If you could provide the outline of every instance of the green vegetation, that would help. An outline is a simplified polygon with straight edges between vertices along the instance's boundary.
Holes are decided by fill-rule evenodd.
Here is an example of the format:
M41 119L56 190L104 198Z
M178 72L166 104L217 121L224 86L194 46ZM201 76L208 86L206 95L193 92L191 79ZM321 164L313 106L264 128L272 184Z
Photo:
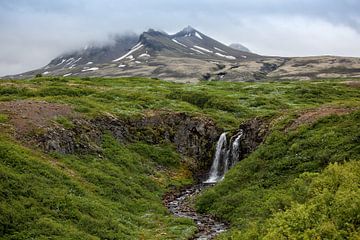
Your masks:
M360 165L360 111L344 116L332 116L321 119L317 123L299 128L286 134L280 130L276 130L268 137L266 142L247 158L242 161L229 171L224 181L208 191L200 197L197 206L200 211L208 211L231 222L234 227L233 231L224 236L224 239L267 239L342 239L357 236L360 232L360 177L359 173Z
M87 118L108 114L121 118L136 118L158 111L185 112L195 116L203 116L213 119L218 126L228 130L234 130L245 120L255 117L262 117L272 120L271 132L265 143L253 153L230 170L223 181L200 196L196 204L199 211L211 213L231 223L231 230L223 234L219 239L332 239L357 238L360 233L360 189L360 143L360 89L347 85L341 80L321 80L310 82L266 82L252 83L202 82L198 84L177 84L154 79L134 78L61 78L39 77L35 79L0 81L0 107L2 102L25 99L69 104L77 112ZM193 183L189 169L194 160L179 155L171 144L164 142L157 145L150 145L144 142L121 144L109 135L104 137L100 154L88 155L70 155L46 154L36 149L27 148L12 138L7 130L10 116L0 112L0 239L186 239L194 233L196 227L190 220L172 217L162 204L162 197L171 188ZM346 109L352 114L323 117L311 124L304 124L294 129L287 128L302 111L327 107ZM60 116L52 120L66 129L76 128L70 118Z
M20 146L15 142L5 137L0 137L0 234L3 239L111 239L159 239L178 238L185 239L191 235L195 229L192 222L186 219L177 219L167 214L161 200L167 186L173 180L163 171L155 170L156 164L170 155L174 157L174 164L179 164L180 157L169 148L165 150L152 147L151 157L146 156L149 146L139 144L136 149L143 154L141 155L116 142L112 137L107 136L103 141L103 156L69 156L62 155L46 156Z
M6 123L8 120L8 116L4 114L0 114L0 123Z
M74 128L74 124L67 118L63 116L60 116L58 117L54 120L65 128L69 129Z
M0 87L0 101L7 101L17 99L31 99L70 104L79 112L83 113L90 117L102 114L106 112L121 117L134 117L142 115L147 111L156 110L186 112L195 115L205 115L215 120L219 126L229 129L234 129L244 120L257 116L274 116L280 113L321 106L325 104L347 107L357 106L360 98L360 91L339 81L293 82L229 83L231 82L204 82L197 84L179 84L152 79L136 78L57 78L44 77L28 80L21 80L5 81Z

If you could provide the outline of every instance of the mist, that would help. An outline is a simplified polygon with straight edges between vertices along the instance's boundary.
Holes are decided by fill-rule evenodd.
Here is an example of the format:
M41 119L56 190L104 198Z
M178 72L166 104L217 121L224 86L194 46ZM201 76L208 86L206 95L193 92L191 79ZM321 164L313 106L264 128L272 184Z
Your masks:
M104 44L112 41L116 35L132 33L139 34L149 28L163 30L169 33L174 33L189 25L210 36L226 44L235 43L241 43L256 53L264 55L294 56L325 55L360 56L360 49L357 45L360 41L360 2L353 0L338 1L278 0L240 1L232 0L218 1L212 0L186 1L167 1L163 0L147 1L138 0L129 2L110 0L81 0L77 1L63 0L56 1L38 0L1 0L0 5L0 75L16 74L44 66L52 59L66 52L82 48L90 44Z

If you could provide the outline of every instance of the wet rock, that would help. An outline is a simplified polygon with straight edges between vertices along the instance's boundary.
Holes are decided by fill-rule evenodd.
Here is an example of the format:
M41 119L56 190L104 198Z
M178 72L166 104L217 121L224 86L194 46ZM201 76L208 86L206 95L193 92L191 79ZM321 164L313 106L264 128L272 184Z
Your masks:
M193 220L197 226L198 230L195 235L192 239L203 240L213 239L217 235L222 232L223 232L228 228L228 224L218 221L210 215L204 214L200 214L196 212L191 203L194 198L201 193L201 191L208 187L213 186L211 185L198 184L184 189L180 191L167 194L164 199L164 203L171 213L178 217L182 217L189 218Z

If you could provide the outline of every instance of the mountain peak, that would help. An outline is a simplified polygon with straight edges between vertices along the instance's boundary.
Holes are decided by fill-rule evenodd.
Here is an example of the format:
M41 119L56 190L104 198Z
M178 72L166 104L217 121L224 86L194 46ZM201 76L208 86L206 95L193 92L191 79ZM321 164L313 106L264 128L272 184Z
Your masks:
M140 35L116 36L113 42L105 45L97 45L69 53L56 58L43 68L25 73L28 75L32 75L40 73L45 75L70 76L89 76L93 75L100 76L117 76L134 75L138 74L158 77L171 76L175 72L166 66L176 66L178 61L185 63L184 66L188 72L192 63L206 66L207 71L212 71L214 62L218 62L230 64L234 64L239 61L255 59L261 57L254 54L246 53L242 51L235 50L223 44L195 29L191 26L188 26L179 32L173 35L167 33L156 29L149 29ZM193 71L192 76L201 76L197 71ZM182 76L180 73L173 76Z
M179 32L173 35L173 36L178 37L196 37L200 39L203 39L203 36L206 36L191 26L189 25Z
M183 29L182 32L191 33L196 31L198 31L191 26L189 25Z

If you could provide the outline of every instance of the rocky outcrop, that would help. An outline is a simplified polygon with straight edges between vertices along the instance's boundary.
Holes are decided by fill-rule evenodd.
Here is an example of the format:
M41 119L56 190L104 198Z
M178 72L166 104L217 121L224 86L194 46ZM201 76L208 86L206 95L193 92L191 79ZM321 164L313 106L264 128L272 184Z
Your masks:
M130 133L134 136L135 134L138 140L144 140L149 143L154 144L164 142L169 142L174 143L178 152L184 155L192 157L197 160L198 164L197 165L201 168L207 169L211 163L211 159L213 152L213 147L221 131L211 120L203 117L192 117L184 113L177 113L173 114L162 114L149 117L145 117L131 123Z
M101 151L100 145L103 133L96 125L89 121L81 119L74 119L73 122L75 127L69 128L65 128L59 125L56 125L48 127L41 133L37 134L36 141L41 148L46 152L56 152L64 154L83 153L97 153Z
M268 123L266 120L258 118L254 118L244 123L239 126L239 130L232 136L237 136L240 131L242 132L242 136L240 138L240 142L238 150L238 156L239 156L237 160L238 161L243 159L251 153L264 141L269 129Z
M134 119L121 119L111 116L103 116L90 120L82 119L74 119L72 122L74 127L66 128L58 124L48 127L36 135L35 140L39 147L48 152L56 152L64 154L71 154L75 153L84 154L101 154L101 145L103 134L111 134L120 142L126 144L139 141L145 142L149 144L155 144L172 143L180 154L190 157L195 160L193 172L201 179L205 177L212 163L216 143L223 130L217 127L213 121L204 117L191 116L185 113L161 112L154 112L142 117ZM229 167L244 158L256 149L263 141L266 135L268 127L265 120L255 118L240 125L238 130L228 133L228 148L231 154L230 158ZM233 147L235 142L239 143L234 150Z
M268 128L266 122L260 119L255 118L240 125L239 129L237 131L228 133L228 132L222 133L216 145L216 149L212 164L209 172L206 179L205 183L214 183L222 180L228 170L238 162L243 159L252 152L262 143L265 138Z
M102 136L106 133L110 133L119 141L126 144L137 141L142 141L150 144L173 143L180 154L196 159L196 172L206 171L210 167L213 151L213 146L222 130L217 127L212 120L202 117L196 117L183 113L158 112L137 119L127 120L123 120L110 116L99 117L92 120L78 119L72 120L75 127L69 128L65 128L59 125L48 127L41 133L36 135L36 141L41 148L47 152L57 152L65 154L80 153L98 153L102 151L100 147Z

